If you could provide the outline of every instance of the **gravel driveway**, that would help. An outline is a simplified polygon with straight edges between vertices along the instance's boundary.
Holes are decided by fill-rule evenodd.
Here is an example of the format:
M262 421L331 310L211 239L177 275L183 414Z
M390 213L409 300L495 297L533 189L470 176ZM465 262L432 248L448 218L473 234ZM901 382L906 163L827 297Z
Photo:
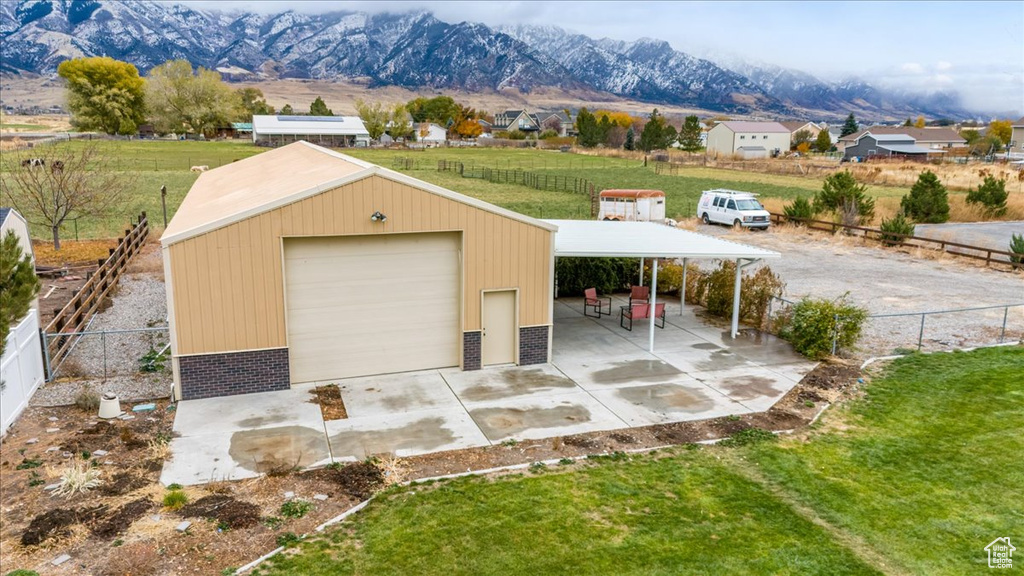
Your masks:
M1024 304L1024 274L979 267L952 255L929 259L849 238L833 239L830 235L781 229L767 232L733 232L721 226L701 226L697 231L781 252L782 258L767 263L787 284L785 294L790 300L808 296L835 298L849 292L850 300L876 314L931 311L1008 304ZM995 343L999 338L1004 309L934 315L926 318L923 346L928 351ZM887 354L898 348L916 348L922 316L906 317L868 320L861 346L865 355ZM1020 339L1024 334L1024 306L1009 309L1007 320L1007 339Z

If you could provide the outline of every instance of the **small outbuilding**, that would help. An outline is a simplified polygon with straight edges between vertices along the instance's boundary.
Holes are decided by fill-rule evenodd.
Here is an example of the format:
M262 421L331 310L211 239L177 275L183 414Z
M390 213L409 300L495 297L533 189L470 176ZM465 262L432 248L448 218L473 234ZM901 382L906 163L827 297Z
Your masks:
M200 174L162 237L176 397L186 399L286 389L292 384L443 367L478 369L483 365L545 363L550 359L555 224L535 219L306 142L298 142Z
M252 119L251 134L255 144L265 146L279 146L299 141L306 141L333 147L365 147L370 145L370 135L361 119L353 116L311 116L289 115L254 115Z

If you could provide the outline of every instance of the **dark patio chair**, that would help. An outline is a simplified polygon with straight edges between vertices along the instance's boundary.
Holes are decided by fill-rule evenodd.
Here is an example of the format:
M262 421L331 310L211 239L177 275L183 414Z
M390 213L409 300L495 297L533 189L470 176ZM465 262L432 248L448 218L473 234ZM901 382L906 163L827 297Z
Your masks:
M611 297L599 297L595 288L585 289L584 316L599 318L604 315L610 315L611 307ZM592 311L596 314L589 314L588 311Z

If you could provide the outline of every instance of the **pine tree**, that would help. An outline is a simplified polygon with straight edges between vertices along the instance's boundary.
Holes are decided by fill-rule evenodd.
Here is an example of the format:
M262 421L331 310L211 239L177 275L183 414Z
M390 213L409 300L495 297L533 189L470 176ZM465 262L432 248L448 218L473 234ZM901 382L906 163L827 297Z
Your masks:
M828 131L823 129L819 131L819 133L815 141L815 148L818 152L825 153L830 151L832 147L831 137Z
M645 125L641 134L639 146L644 152L649 152L656 149L663 149L667 147L669 143L665 141L668 135L666 128L666 121L656 108L652 112L648 121ZM672 133L674 138L675 131L673 128Z
M848 116L845 122L841 131L841 137L844 137L848 135L853 134L859 131L859 127L856 121L854 114L851 112Z
M901 211L915 221L922 223L942 223L949 220L948 192L933 172L927 170L921 173L917 181L911 189L910 193L901 199Z
M584 107L579 110L576 121L577 141L580 146L588 148L593 148L603 141L597 121L596 117Z
M309 114L312 116L334 116L333 111L328 108L322 98L319 95L310 106Z
M626 139L624 145L624 149L631 151L636 149L635 137L635 133L634 129L631 125L626 132Z
M293 107L289 104L286 103L281 109L280 112L281 115L293 115L294 113Z
M18 238L10 229L0 242L0 354L2 354L11 326L16 324L28 312L32 301L39 289L39 282L30 257L23 254Z
M702 131L698 117L694 115L686 117L679 133L679 142L683 150L690 152L694 152L698 151L703 147L701 139Z

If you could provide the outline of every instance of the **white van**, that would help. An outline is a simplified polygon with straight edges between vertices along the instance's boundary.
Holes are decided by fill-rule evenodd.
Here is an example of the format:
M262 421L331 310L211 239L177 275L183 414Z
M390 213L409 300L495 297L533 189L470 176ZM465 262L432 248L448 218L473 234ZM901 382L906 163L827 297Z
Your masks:
M756 194L745 192L722 189L715 189L703 192L698 205L697 214L705 224L718 223L740 227L766 229L770 226L770 215L756 199Z

